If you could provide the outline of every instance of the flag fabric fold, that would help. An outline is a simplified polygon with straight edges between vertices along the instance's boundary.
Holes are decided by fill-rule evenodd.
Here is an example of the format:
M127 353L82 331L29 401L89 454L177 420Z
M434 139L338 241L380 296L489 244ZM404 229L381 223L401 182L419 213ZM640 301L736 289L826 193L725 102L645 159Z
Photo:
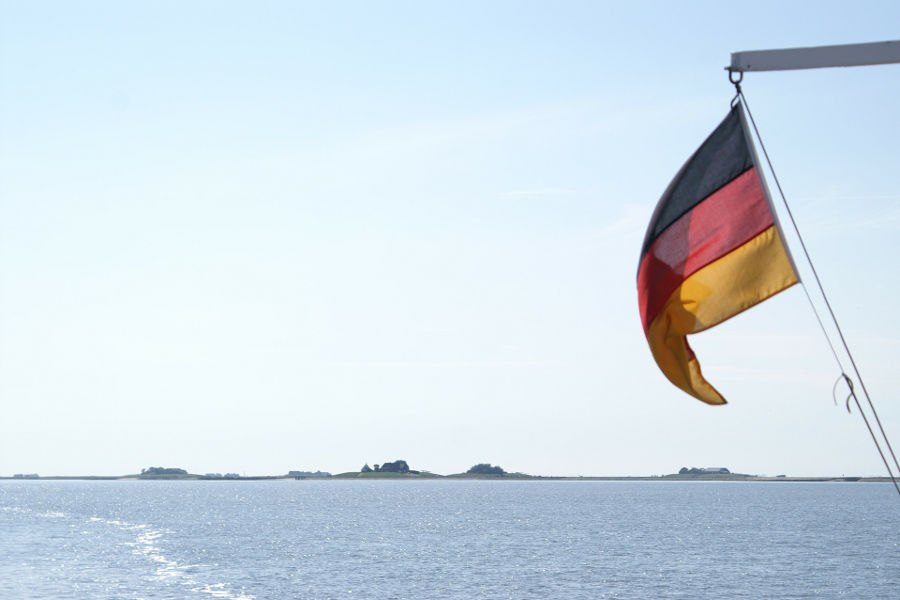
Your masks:
M758 172L737 104L676 175L660 199L649 224L642 248L637 279L639 309L645 334L655 361L669 380L685 392L709 404L725 404L725 398L703 378L700 366L687 341L687 335L713 327L796 283L798 279L788 252L784 245Z

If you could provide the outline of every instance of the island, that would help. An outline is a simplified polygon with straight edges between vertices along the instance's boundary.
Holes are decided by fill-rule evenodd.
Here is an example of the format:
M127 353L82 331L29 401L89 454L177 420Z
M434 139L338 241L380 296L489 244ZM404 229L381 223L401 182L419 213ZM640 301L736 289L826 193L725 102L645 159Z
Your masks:
M406 460L398 459L371 466L366 462L359 470L333 474L323 471L293 470L281 475L241 475L236 472L195 474L181 467L148 467L135 474L116 476L80 475L40 476L35 473L17 473L12 476L0 476L0 480L34 481L40 480L186 480L223 481L300 480L385 479L413 480L418 479L463 479L568 481L708 481L781 482L891 482L889 477L834 476L830 477L800 477L781 474L772 476L737 473L725 467L682 467L675 473L660 475L626 476L562 476L534 475L518 472L508 472L500 466L485 462L475 464L463 472L446 475L439 474L423 469L412 469Z

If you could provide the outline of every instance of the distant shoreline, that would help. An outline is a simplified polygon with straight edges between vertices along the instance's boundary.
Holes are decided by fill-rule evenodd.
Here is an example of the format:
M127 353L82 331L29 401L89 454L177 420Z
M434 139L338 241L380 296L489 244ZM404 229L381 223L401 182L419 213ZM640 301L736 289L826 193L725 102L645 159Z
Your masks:
M781 477L729 475L686 475L642 476L537 476L518 474L495 475L491 476L459 474L451 475L425 474L359 473L343 473L331 476L246 476L225 478L196 475L168 476L164 475L156 476L125 475L121 476L57 476L21 477L0 476L0 481L58 481L67 480L90 481L152 481L156 480L171 481L273 481L296 480L317 481L340 480L446 480L529 481L608 481L612 482L643 481L649 482L690 481L704 482L715 481L746 482L835 482L839 483L858 482L868 483L875 482L891 482L889 477L867 477L845 476L819 477Z

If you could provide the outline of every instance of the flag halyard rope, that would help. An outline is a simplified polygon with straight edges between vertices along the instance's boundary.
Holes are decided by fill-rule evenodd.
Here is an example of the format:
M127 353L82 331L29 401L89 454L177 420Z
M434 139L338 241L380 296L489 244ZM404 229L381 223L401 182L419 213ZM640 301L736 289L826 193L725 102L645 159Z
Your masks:
M900 465L886 433L854 359L808 251L804 240L785 196L740 85L742 77L735 81L729 71L729 78L737 90L731 106L740 99L747 113L771 174L806 260L839 338L844 351L849 359L852 369L858 380L867 404L877 426L878 431L893 461L894 467L900 476ZM800 283L831 351L841 371L841 377L848 386L849 393L846 404L849 412L849 403L852 398L869 432L891 480L899 495L900 487L891 465L879 441L879 437L869 420L857 395L852 380L847 374L833 342L813 301L805 282L801 279Z

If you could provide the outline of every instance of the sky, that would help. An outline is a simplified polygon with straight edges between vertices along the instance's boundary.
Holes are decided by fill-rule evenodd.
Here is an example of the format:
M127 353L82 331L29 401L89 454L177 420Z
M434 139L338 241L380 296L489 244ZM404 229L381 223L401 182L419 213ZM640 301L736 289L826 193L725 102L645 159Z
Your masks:
M900 5L894 2L760 2L743 10L722 2L51 2L0 2L0 475L122 475L153 466L261 476L311 469L338 473L402 458L413 468L451 475L483 462L535 475L653 475L709 465L757 475L821 476L886 474L862 420L832 399L839 371L800 285L690 340L706 376L730 404L708 407L670 385L653 362L638 316L635 278L641 243L654 206L675 172L727 113L734 91L724 70L733 51L896 40ZM899 65L745 75L743 88L778 177L888 435L899 436L900 282Z

